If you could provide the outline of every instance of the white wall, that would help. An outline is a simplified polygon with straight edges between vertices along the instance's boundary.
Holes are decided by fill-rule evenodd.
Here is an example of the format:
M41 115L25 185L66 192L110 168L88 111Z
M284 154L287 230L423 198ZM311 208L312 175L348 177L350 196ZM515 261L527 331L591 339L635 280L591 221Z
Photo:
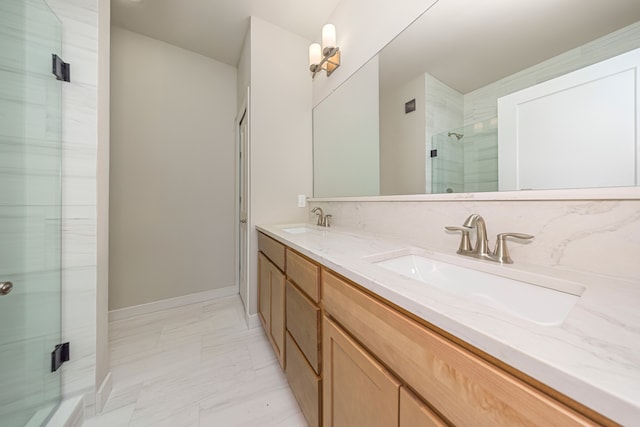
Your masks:
M313 89L313 106L317 105L355 72L367 62L383 47L427 9L437 0L407 0L394 2L382 0L341 0L327 21L336 25L337 35L337 43L342 52L341 65L329 78L325 73L319 73L314 80ZM322 30L318 28L318 35Z
M378 61L376 56L357 72L357 78L348 80L331 96L316 106L313 112L313 168L314 172L313 183L313 197L331 197L369 195L380 195L380 139L378 122L379 110L378 84L379 78ZM343 120L348 116L350 120Z
M257 314L257 239L256 224L263 224L305 221L307 216L307 208L297 208L297 194L310 195L312 190L312 175L311 112L312 90L307 58L309 41L262 20L251 17L250 44L245 44L245 48L250 47L250 62L240 64L242 69L250 66L250 213L248 221L250 236L249 288L247 297L248 315Z
M417 194L425 193L426 135L425 84L424 74L398 87L380 92L380 195ZM405 103L415 98L416 109L412 112L405 114Z
M211 59L135 33L114 27L111 36L111 141L110 230L110 309L116 309L218 289L235 287L234 256L234 120L236 113L236 69Z

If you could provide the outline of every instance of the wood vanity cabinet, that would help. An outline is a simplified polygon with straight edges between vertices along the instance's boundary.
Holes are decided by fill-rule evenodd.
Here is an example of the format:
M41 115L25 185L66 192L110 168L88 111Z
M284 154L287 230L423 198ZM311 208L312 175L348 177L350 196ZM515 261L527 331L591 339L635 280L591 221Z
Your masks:
M294 394L309 425L315 427L321 425L322 390L321 333L321 313L319 305L320 299L320 267L291 249L287 249L286 324L287 333L286 354L287 362L286 373L288 381Z
M285 268L285 246L259 232L258 277L258 312L260 320L276 354L281 367L285 369L285 276L283 272Z
M434 327L263 234L259 232L259 316L272 344L303 414L310 426L339 427L361 426L442 427L453 425L486 427L527 426L590 426L615 424L556 392Z
M372 410L366 400L382 398L369 396L370 391L360 392L347 382L332 383L332 379L353 377L354 384L362 374L362 366L346 366L346 362L335 358L335 345L330 342L336 334L332 325L338 323L351 338L351 343L360 345L403 384L415 392L426 404L402 388L399 396L400 406L399 420L407 420L405 425L412 425L415 419L431 419L434 426L446 422L453 425L494 426L587 426L596 424L561 403L404 314L330 272L322 271L322 297L325 315L333 319L325 322L324 358L325 362L324 418L326 427L352 424L342 424L343 414L336 411L345 394L354 394L350 401L350 411ZM377 408L387 407L379 401ZM363 395L364 401L357 400L359 395ZM350 391L341 391L345 386Z

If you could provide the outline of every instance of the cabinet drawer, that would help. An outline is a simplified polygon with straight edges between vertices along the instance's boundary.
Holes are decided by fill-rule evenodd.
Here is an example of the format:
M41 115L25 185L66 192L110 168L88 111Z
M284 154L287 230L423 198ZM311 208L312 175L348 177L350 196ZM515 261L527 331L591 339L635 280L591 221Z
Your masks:
M286 373L287 379L303 413L310 427L319 427L320 425L322 383L320 378L314 374L312 367L308 365L304 356L294 341L289 333L287 333L286 340L286 356L287 360Z
M385 364L454 425L495 426L577 426L594 425L591 421L498 368L361 291L334 275L323 271L322 280L324 308Z
M293 251L288 249L287 252L287 276L301 289L316 303L320 303L320 289L319 285L320 275L320 267Z
M286 298L286 313L287 329L300 348L309 363L316 373L320 374L320 365L319 360L320 344L319 325L321 320L320 313L320 309L310 300L305 296L291 282L287 281Z
M258 246L259 250L265 254L280 270L285 271L285 246L275 240L264 234L259 232L258 235Z

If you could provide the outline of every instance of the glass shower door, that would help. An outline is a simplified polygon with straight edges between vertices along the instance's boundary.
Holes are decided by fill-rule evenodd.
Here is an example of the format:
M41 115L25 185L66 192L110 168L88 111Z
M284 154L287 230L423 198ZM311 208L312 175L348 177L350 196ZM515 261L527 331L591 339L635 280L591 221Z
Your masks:
M61 23L43 0L1 0L0 5L0 424L4 427L39 426L44 424L59 403L61 394L60 371L51 372L51 353L60 340L60 309L61 163L61 85L51 73L52 53L61 54Z

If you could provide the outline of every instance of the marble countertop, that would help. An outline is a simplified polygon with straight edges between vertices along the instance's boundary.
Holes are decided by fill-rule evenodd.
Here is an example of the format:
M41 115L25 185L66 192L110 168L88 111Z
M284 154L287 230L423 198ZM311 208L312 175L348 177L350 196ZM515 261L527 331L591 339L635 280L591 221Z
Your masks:
M306 224L260 225L257 229L402 308L461 339L590 408L623 425L640 425L640 283L603 276L588 275L578 272L527 265L516 261L511 266L455 255L455 248L448 254L432 252L427 245L419 249L400 240L337 227L325 229ZM551 287L584 290L562 325L543 326L500 311L478 302L455 295L384 269L370 261L372 256L403 250L410 246L421 250L430 257L473 269L515 278L528 276L547 279ZM306 232L290 233L285 228L306 227Z

